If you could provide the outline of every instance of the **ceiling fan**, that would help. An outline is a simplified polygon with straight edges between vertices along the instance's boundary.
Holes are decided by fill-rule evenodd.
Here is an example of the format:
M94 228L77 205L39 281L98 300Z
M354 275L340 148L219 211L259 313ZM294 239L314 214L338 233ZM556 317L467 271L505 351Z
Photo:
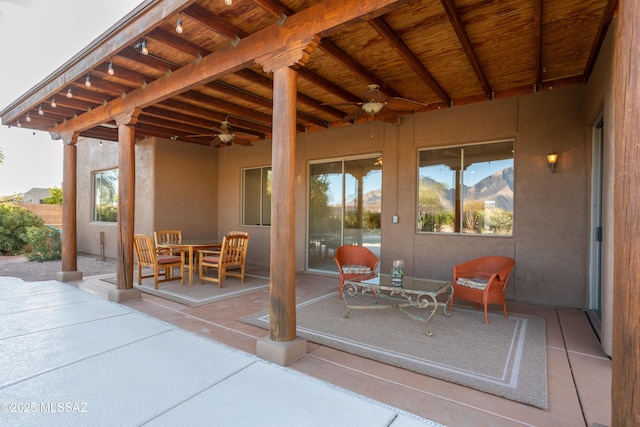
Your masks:
M255 135L246 134L239 132L233 133L230 122L226 120L220 123L220 128L213 128L218 133L192 135L188 135L187 138L215 137L211 140L210 145L219 148L229 147L234 144L246 146L251 146L253 145L250 139L255 139Z
M369 84L366 91L361 97L364 101L333 104L329 105L359 105L361 108L349 114L342 121L354 121L363 115L375 116L381 120L392 123L397 123L399 114L400 115L404 112L409 112L416 111L429 105L401 97L389 97L380 91L379 85L375 84Z

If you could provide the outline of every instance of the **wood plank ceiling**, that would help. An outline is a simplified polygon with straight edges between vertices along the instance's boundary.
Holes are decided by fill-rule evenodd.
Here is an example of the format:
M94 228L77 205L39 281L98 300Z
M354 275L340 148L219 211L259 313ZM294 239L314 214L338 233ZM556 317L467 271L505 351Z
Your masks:
M534 92L587 81L606 31L617 9L617 0L414 0L379 17L346 25L331 34L324 35L304 68L298 67L297 129L300 133L372 119L360 108L363 102L381 99L378 94L365 95L369 84L377 84L389 103L372 118L394 122L401 115ZM29 106L17 101L0 113L4 124L46 131L58 124L105 104L193 62L319 2L315 0L234 0L230 7L221 0L197 0L179 12L166 17L141 38L113 52L109 60L87 65L87 71L67 85L51 84L51 92L40 91L42 99L30 100ZM210 144L222 121L230 121L237 136L257 141L270 137L272 121L272 77L256 64L142 109L136 128L136 138L154 136L197 144ZM82 132L81 136L117 141L115 123L107 123ZM178 20L182 23L182 33L175 31ZM149 54L141 53L143 39Z

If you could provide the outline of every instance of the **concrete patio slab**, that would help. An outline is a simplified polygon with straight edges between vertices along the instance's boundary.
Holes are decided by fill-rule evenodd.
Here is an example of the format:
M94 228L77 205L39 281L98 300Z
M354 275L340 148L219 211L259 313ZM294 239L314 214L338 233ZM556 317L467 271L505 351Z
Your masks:
M260 359L255 356L220 344L73 287L56 281L26 283L19 280L1 278L2 300L11 304L0 316L0 426L80 425L103 426L152 425L273 425L392 426L439 425L419 417Z

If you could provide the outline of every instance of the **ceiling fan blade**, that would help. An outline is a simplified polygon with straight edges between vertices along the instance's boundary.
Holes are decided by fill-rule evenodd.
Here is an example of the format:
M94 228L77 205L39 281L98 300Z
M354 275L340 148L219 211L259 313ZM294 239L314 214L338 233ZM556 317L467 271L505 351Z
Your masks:
M415 111L428 106L428 104L421 103L417 101L410 100L405 98L394 97L387 100L387 105L389 109L399 111Z
M362 101L359 102L351 102L333 103L323 103L320 105L337 106L346 106L361 105L365 103Z
M342 122L353 122L359 118L365 112L360 108L358 108L358 109L347 115L342 119Z
M185 137L189 138L193 138L206 137L216 136L219 134L217 133L213 133L209 134L204 134L186 135Z
M374 101L382 103L384 103L388 100L388 96L378 90L369 90L363 94L362 98L368 101Z

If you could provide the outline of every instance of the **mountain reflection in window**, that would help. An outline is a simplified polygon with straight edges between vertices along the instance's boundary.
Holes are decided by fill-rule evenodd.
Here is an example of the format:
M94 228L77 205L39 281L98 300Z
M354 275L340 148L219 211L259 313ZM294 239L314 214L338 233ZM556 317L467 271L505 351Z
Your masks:
M95 172L93 181L94 187L94 204L93 221L106 222L117 222L118 188L118 169L112 169L108 170Z
M513 235L514 166L513 158L514 148L514 141L504 141L494 143L480 144L419 151L417 230L421 232L481 234L486 235Z

